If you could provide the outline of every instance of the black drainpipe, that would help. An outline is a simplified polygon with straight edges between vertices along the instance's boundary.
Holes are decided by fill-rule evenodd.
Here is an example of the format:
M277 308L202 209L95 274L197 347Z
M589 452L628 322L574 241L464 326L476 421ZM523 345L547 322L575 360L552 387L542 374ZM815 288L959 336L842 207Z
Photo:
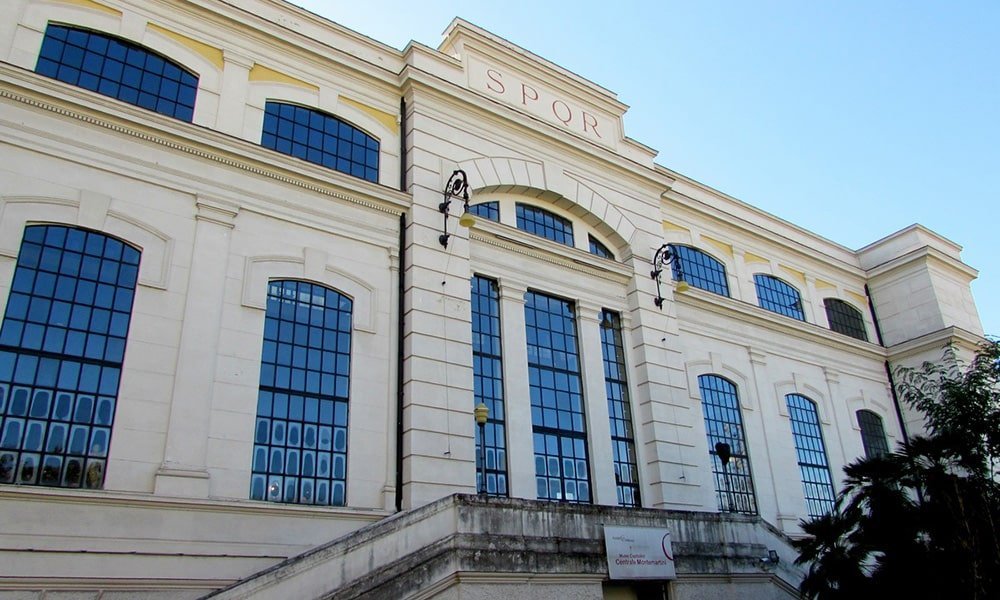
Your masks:
M884 367L887 378L890 385L890 389L893 402L900 429L904 443L909 444L909 439L902 412L891 367L889 361L885 359ZM880 326L868 284L865 284L864 288L879 345L885 347Z
M404 372L403 368L404 356L404 309L405 271L407 267L405 249L406 215L401 213L399 223L399 245L398 254L399 258L397 304L397 346L396 383L397 387L396 418L395 493L395 508L398 513L402 510L403 492L403 445ZM400 103L400 129L401 133L400 160L400 191L406 192L406 106L405 99L401 98Z

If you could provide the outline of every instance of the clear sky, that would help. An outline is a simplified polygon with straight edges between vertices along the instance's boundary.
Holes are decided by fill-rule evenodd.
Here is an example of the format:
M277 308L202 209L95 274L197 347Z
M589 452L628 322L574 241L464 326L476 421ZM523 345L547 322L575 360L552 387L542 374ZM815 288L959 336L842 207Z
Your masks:
M487 2L294 0L296 4L400 50L411 39L436 48L450 20L457 15L617 93L619 100L631 106L625 117L626 135L658 150L657 162L854 250L917 222L964 246L963 261L981 271L972 288L986 333L1000 336L1000 233L997 229L1000 165L1000 1L931 2L922 0L741 1L582 2L501 0Z

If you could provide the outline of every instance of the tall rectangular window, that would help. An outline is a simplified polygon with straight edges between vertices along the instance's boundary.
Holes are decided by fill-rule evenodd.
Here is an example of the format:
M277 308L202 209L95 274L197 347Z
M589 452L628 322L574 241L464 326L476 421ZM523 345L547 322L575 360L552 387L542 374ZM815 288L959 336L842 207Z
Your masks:
M489 495L508 496L505 421L505 411L503 389L499 294L496 281L476 275L472 279L472 322L474 397L476 405L485 404L489 410L488 420L485 426L485 445L477 426L476 438L477 490L485 490ZM482 479L482 462L485 456L485 488Z
M601 316L601 325L602 351L608 407L618 503L622 506L633 507L641 506L638 472L631 411L629 397L620 318L617 313L603 309Z
M807 512L810 517L818 517L828 513L833 509L835 495L816 405L813 401L799 394L787 394L786 399L807 508Z
M26 226L0 334L0 483L78 488L102 488L122 366L140 260L139 250L101 233L57 225Z
M585 503L592 502L589 478L589 466L575 310L574 303L529 290L525 297L525 317L537 493L539 499Z
M276 502L325 505L345 505L349 406L352 300L335 290L304 281L276 280L268 284L250 486L250 499Z
M758 514L748 452L736 386L731 381L714 374L706 374L698 378L709 451L717 496L719 511Z

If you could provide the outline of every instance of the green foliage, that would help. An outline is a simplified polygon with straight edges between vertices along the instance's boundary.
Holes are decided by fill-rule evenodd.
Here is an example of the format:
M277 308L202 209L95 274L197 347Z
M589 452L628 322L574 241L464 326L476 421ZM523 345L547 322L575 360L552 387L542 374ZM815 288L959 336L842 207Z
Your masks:
M971 364L963 365L952 348L947 351L941 363L926 363L917 369L897 369L899 397L925 415L930 436L914 438L887 456L856 461L845 468L846 478L832 513L801 524L808 537L794 543L801 554L797 562L808 565L808 574L800 587L804 597L820 599L894 597L939 598L1000 598L1000 493L995 470L1000 451L1000 344L991 340L983 344Z

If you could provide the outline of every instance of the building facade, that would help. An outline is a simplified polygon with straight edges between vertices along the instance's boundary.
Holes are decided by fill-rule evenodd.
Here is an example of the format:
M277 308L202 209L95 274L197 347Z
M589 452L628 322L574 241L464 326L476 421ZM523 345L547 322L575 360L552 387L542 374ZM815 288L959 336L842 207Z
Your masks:
M947 343L969 352L983 335L969 286L977 272L962 262L958 245L917 224L855 251L810 233L653 162L656 152L624 135L624 106L613 93L458 18L436 50L414 42L400 52L280 0L11 0L0 29L0 467L0 597L65 593L189 598L220 590L220 597L522 597L691 598L734 591L750 597L792 596L801 576L787 541L799 534L799 521L829 509L844 465L865 454L882 452L921 428L920 418L894 402L889 373L895 366L937 359ZM673 534L677 578L653 583L609 581L600 525L668 528ZM481 431L473 415L478 403L490 409Z

